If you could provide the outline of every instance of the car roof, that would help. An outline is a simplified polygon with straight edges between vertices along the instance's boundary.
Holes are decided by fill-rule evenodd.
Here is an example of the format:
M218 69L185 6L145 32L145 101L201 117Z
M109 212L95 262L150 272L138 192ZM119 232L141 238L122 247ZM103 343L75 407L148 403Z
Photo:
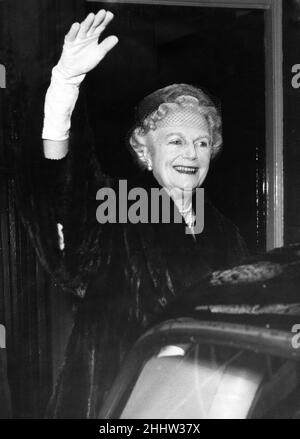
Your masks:
M189 287L166 309L160 321L174 318L189 317L198 320L206 320L246 324L289 331L294 324L300 324L300 244L287 247L283 247L261 255L257 255L247 259L243 264L212 272L209 276L198 283Z

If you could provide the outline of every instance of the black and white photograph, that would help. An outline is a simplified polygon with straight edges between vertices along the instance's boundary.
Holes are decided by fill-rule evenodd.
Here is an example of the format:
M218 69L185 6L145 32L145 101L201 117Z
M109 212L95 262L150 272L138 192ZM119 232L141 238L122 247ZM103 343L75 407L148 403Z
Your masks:
M203 420L300 419L300 0L0 0L0 420L42 419L97 420L97 436L110 433L125 437L146 433L199 435Z

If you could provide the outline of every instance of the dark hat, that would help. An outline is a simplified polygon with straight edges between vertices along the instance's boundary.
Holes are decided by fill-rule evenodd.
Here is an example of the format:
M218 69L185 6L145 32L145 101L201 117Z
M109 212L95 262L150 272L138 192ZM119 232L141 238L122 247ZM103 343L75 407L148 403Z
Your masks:
M194 97L198 99L200 106L212 106L217 107L209 95L199 88L188 84L173 84L157 90L154 92L146 96L138 105L135 110L135 127L139 126L147 116L148 116L158 108L161 104L166 103L171 103L175 102L178 97L185 95Z

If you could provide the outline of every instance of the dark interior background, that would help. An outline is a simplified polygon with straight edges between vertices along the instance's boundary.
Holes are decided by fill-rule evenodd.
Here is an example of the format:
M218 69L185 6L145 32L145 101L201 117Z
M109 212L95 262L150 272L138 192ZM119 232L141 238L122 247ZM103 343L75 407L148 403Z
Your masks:
M224 152L212 166L204 185L210 198L220 210L237 224L251 251L263 250L265 246L265 198L264 194L265 144L265 78L264 39L264 12L255 10L248 10L150 5L112 4L87 2L87 12L96 12L101 8L108 8L115 14L115 18L106 33L119 36L119 44L95 70L88 75L86 86L90 117L96 140L98 156L105 171L112 175L128 178L138 172L124 141L126 134L132 123L134 105L147 94L166 85L183 82L196 85L206 90L221 104L223 120Z

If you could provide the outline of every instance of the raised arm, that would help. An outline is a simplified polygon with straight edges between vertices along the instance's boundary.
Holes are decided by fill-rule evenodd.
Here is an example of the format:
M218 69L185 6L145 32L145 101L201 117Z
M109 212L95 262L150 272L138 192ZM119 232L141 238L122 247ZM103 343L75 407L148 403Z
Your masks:
M52 73L51 82L46 94L44 109L44 121L42 134L44 155L47 159L61 159L66 156L69 146L69 132L71 124L71 116L75 106L78 97L80 85L88 72L95 68L105 56L118 42L118 38L113 35L106 38L98 44L99 37L113 18L113 14L109 11L101 10L96 15L91 13L80 23L73 23L69 31L65 37L63 49L61 57L57 65L53 68Z
M16 184L19 212L41 262L56 284L60 285L63 289L82 296L91 274L101 257L104 239L108 239L107 227L104 231L96 221L96 193L101 185L107 186L111 185L111 179L103 173L95 155L93 138L88 121L85 101L83 92L76 103L80 86L87 72L96 66L118 41L115 36L110 36L98 44L99 37L113 17L112 13L102 10L96 14L89 14L82 23L74 23L66 36L61 57L57 65L53 68L51 82L45 97L45 86L40 87L32 92L27 103L25 122L21 134L20 148L16 149ZM74 108L71 131L71 116Z

